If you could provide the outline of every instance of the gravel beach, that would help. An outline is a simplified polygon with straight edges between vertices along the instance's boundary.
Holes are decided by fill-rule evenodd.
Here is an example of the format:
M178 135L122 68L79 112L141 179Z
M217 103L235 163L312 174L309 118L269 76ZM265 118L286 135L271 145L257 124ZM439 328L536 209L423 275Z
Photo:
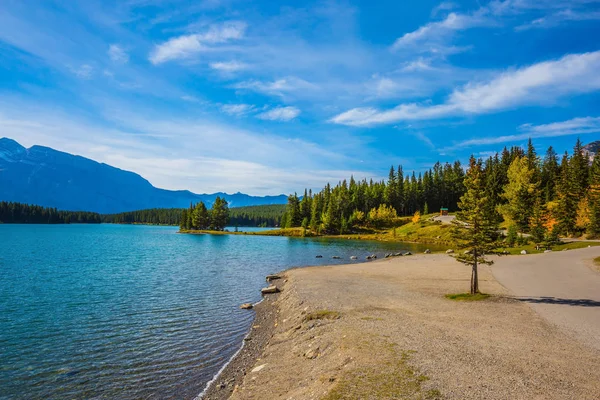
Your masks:
M480 290L493 295L487 300L470 302L448 300L444 294L464 292L469 288L470 269L444 254L425 255L421 254L362 264L294 269L285 272L287 280L280 295L268 295L264 315L259 307L255 325L268 326L230 365L211 389L205 398L258 399L398 399L597 399L600 391L600 350L540 315L526 302L521 301L495 279L490 268L486 266L480 268ZM600 255L600 248L569 252L571 257L586 260ZM549 255L543 262L553 263ZM502 263L509 262L512 256L503 259Z

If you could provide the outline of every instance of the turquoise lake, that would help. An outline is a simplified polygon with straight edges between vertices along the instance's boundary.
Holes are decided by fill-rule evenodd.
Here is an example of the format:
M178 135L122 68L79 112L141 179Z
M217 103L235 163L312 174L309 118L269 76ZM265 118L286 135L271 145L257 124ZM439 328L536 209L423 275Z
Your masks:
M264 276L290 267L350 263L349 256L356 255L361 263L369 253L381 255L404 250L423 251L426 247L420 245L361 241L232 235L181 235L174 227L103 225L0 225L0 399L163 399L167 398L194 399L219 370L239 348L252 322L253 312L238 309L241 303L260 301L259 289L265 285ZM331 256L340 256L342 260L333 260Z

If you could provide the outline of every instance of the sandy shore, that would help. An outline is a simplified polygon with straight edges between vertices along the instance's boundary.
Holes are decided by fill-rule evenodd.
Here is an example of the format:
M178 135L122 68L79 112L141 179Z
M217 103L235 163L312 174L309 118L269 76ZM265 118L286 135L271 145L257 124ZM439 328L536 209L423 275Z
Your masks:
M600 351L543 318L527 304L517 300L495 280L488 266L480 269L481 291L495 295L490 300L475 302L457 302L446 299L443 294L463 292L469 287L469 268L443 254L411 256L362 264L294 269L285 272L287 280L270 313L272 319L260 324L270 327L246 354L244 367L236 367L239 375L231 381L233 375L222 374L223 387L218 391L223 396L209 398L254 399L376 399L395 398L426 399L597 399L600 392ZM578 257L577 251L571 251L572 257Z

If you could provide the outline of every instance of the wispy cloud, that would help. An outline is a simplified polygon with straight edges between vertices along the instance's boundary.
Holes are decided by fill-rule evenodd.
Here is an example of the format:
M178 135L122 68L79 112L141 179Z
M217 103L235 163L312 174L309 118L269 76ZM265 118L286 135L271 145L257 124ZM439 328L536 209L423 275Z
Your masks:
M600 132L600 117L582 117L560 122L539 125L525 124L519 127L520 133L509 135L493 137L471 139L459 142L451 146L444 148L443 151L449 151L476 146L515 142L523 141L530 138L534 139L586 134Z
M409 49L418 50L422 52L426 51L436 53L442 53L447 49L451 49L455 52L457 48L447 44L451 39L455 32L477 27L481 27L493 25L493 21L486 17L484 12L478 11L471 14L450 13L442 20L426 24L414 31L406 33L395 41L392 47L392 51L398 51L404 49Z
M236 61L228 61L226 62L214 62L209 64L210 67L215 70L226 73L231 73L247 69L249 67L248 64Z
M558 60L548 61L501 73L486 83L471 82L451 94L445 103L434 105L414 103L402 104L390 110L380 110L373 108L355 108L333 117L330 122L354 126L365 126L394 123L399 121L435 119L457 116L489 113L525 105L544 105L551 104L560 97L596 91L600 89L600 77L597 72L600 68L600 51L589 53L568 55Z
M264 120L279 121L289 121L294 119L300 114L300 110L295 107L289 106L287 107L277 107L257 115L257 117Z
M217 25L212 25L206 32L194 34L184 35L170 39L162 44L156 45L149 58L154 65L173 60L187 58L204 50L208 50L210 45L213 45L227 42L231 40L241 39L244 35L247 26L244 22L236 21L232 21Z
M293 93L299 91L314 91L319 90L318 86L303 79L292 76L272 81L247 81L241 82L233 86L234 88L250 90L266 94L279 96L283 97L287 94Z
M70 68L70 69L78 78L85 79L89 79L93 76L94 69L91 65L87 64L82 64L82 65L75 67Z
M432 10L431 15L434 17L441 13L452 10L458 7L459 6L455 3L451 1L443 1L437 6Z
M533 20L525 24L517 26L514 30L521 31L531 29L542 29L555 27L570 21L587 21L600 20L600 11L578 11L567 9Z
M129 59L129 57L127 53L120 45L116 44L111 44L108 49L107 53L109 57L113 62L120 63L127 63Z
M255 110L256 107L252 105L246 104L226 104L221 106L221 111L229 115L240 116L245 115Z

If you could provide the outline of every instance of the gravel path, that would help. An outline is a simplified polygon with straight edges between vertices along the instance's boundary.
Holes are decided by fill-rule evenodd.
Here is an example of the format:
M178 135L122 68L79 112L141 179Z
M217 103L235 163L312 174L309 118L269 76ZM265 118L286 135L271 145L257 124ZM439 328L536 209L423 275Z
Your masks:
M448 256L440 254L427 255L423 254L362 264L297 269L286 272L288 280L277 303L277 314L272 337L259 359L232 394L232 399L401 399L582 399L597 400L600 392L600 350L581 341L575 340L561 328L541 317L526 303L515 299L494 277L489 267L480 268L480 290L496 295L489 300L474 302L457 302L446 299L443 294L463 292L469 288L470 269ZM570 262L588 258L590 251L569 251ZM520 261L519 255L501 261Z
M592 260L600 255L600 249L595 247L575 251L557 252L534 255L501 258L495 262L492 268L495 278L520 300L530 305L536 312L549 321L590 345L600 349L600 274L591 268Z

